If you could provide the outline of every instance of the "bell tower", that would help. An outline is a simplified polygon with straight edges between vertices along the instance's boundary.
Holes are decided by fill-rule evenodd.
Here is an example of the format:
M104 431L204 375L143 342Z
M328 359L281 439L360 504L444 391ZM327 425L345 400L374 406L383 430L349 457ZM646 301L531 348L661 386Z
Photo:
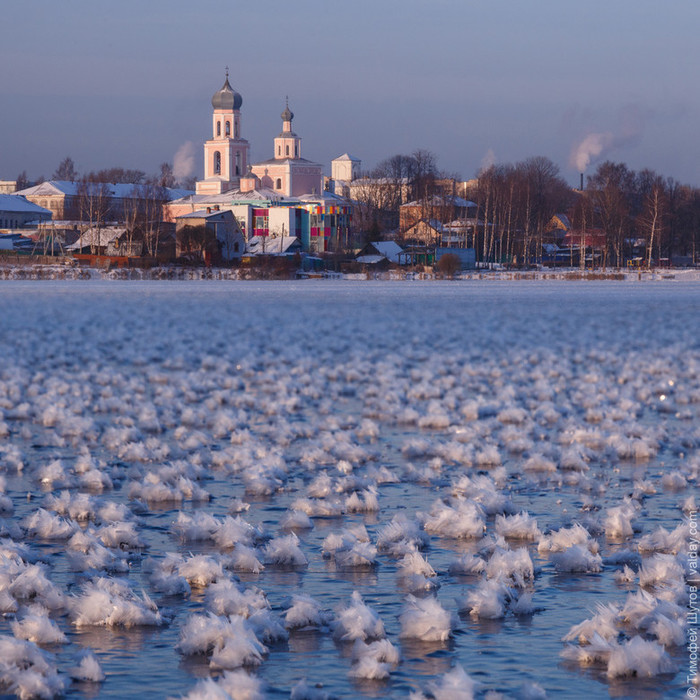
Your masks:
M292 159L297 159L301 158L301 138L292 131L292 122L294 115L289 109L287 97L285 109L281 114L281 118L283 123L282 132L274 140L274 158L277 160Z
M213 107L212 124L212 137L204 143L204 171L205 179L197 182L196 187L197 194L220 194L238 186L240 178L246 174L247 170L249 147L248 141L241 137L241 119L240 110L243 98L230 86L227 66L224 86L213 95L211 102Z

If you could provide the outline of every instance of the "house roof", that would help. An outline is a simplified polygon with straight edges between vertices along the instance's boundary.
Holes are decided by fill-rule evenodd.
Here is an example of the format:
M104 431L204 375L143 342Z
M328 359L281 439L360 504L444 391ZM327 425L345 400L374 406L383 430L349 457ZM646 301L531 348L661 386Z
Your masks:
M361 160L350 155L347 152L342 155L334 159L333 158L333 162L338 161L344 161L361 162Z
M58 195L75 196L79 195L81 190L81 183L76 181L50 180L14 193L26 196L54 196ZM140 198L142 185L127 183L89 183L97 188L104 184L110 196L123 199ZM192 194L191 190L172 188L164 188L166 198L169 201Z
M320 168L324 167L320 164L300 157L301 158L273 158L269 159L253 164L253 167L263 165L278 164L282 163L301 164L317 166ZM283 136L287 137L287 134L283 134Z
M362 263L364 258L376 257L369 252L373 249L377 253L380 258L385 258L392 262L398 262L398 255L402 252L402 248L394 241L376 241L367 244L362 252L367 251L365 254L360 257L355 258ZM374 261L366 261L370 263Z
M255 236L248 241L248 252L254 255L260 254L279 255L289 252L293 248L300 248L301 246L299 239L293 236L276 237L266 236Z
M327 190L323 190L320 194L306 194L298 196L298 201L305 203L321 203L341 206L347 203L346 199Z
M476 203L457 196L451 195L444 196L434 195L425 201L414 201L401 205L403 207L438 206L451 206L467 208L477 206Z
M428 220L421 219L411 226L405 233L405 235L409 235L411 231L413 231L422 228L429 228L440 234L446 232L446 229L440 221L434 220L426 221Z
M41 207L31 202L21 195L12 193L14 194L0 194L0 211L7 212L36 214L38 216L44 215L50 218L52 214L50 210Z
M267 202L286 203L298 201L296 199L287 197L271 189L261 187L247 192L243 192L238 188L232 189L220 194L192 194L172 202L173 205L190 204L205 208L208 205L223 205L251 203L262 203Z
M176 217L176 219L208 219L214 220L218 219L225 220L223 219L233 218L233 213L229 210L215 210L209 211L206 209L201 209L196 211L181 215Z
M123 227L113 227L99 228L95 227L87 230L72 244L66 247L67 250L79 250L91 246L97 246L102 247L107 245L115 239L125 233L127 229Z

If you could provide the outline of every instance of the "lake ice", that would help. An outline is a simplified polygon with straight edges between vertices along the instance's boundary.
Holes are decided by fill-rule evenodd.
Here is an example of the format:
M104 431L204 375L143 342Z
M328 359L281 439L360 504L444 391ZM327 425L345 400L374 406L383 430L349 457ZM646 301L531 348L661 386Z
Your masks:
M687 551L694 525L700 464L700 284L611 282L2 282L0 297L0 691L27 697L303 697L676 697L686 689L689 584L698 582Z

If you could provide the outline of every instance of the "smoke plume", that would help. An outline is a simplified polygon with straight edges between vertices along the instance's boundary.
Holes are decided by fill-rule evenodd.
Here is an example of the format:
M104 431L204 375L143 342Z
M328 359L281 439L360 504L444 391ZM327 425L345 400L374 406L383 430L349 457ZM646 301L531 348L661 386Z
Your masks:
M582 173L586 171L591 161L608 152L614 148L615 138L611 132L604 133L592 133L587 135L577 144L573 147L570 159L570 165L578 171Z
M640 142L644 131L644 111L636 105L626 105L617 114L618 128L615 132L609 131L603 132L589 133L576 142L572 149L569 161L571 167L582 173L586 171L590 164L606 156L617 149L635 145Z
M496 163L496 156L492 148L489 148L483 157L480 164L482 170L487 170L491 167Z
M173 159L173 174L176 179L180 180L185 179L194 174L195 166L195 146L193 142L187 141L180 146Z

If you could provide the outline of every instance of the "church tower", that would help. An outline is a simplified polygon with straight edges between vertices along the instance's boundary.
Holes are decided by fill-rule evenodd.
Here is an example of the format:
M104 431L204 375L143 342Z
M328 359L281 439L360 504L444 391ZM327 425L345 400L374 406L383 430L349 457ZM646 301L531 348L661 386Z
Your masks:
M212 138L204 143L204 171L205 179L197 182L196 187L197 194L220 194L238 186L240 178L247 173L249 145L247 140L241 138L241 121L240 110L242 103L242 96L231 88L228 78L228 67L223 87L212 96L213 115L212 122Z
M297 159L301 158L301 138L292 131L292 122L294 115L289 108L287 98L285 110L281 113L281 118L283 122L282 132L274 140L274 157L276 160L287 159Z

